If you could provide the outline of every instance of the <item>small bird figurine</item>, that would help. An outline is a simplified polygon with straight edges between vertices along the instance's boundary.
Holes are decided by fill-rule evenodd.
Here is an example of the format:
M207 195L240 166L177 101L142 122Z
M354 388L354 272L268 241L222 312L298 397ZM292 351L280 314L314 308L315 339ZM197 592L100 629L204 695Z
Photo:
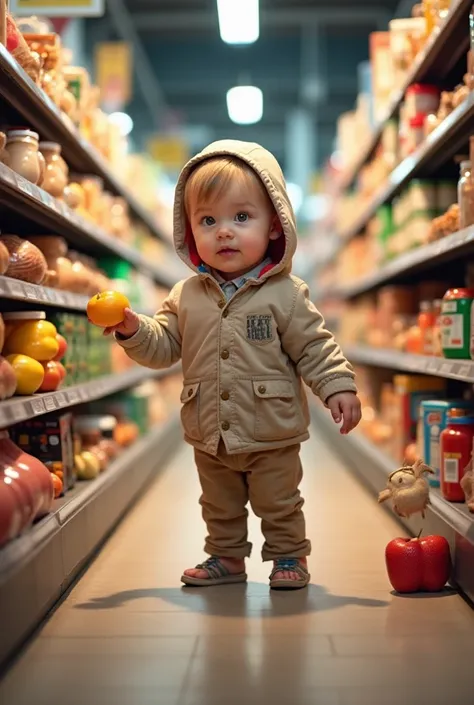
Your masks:
M389 476L386 489L380 492L378 499L379 504L391 498L395 514L401 517L407 518L420 511L424 519L426 507L429 503L429 485L423 473L429 473L433 474L433 470L422 461L418 460L411 466L405 466L395 471Z

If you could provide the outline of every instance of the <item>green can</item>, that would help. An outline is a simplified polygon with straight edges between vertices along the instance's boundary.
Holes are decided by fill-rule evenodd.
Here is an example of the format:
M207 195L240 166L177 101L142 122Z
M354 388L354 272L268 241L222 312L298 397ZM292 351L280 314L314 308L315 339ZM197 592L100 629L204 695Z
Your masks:
M447 291L442 302L440 327L443 353L445 358L452 359L474 359L474 346L472 338L474 330L472 318L472 306L474 299L474 288L454 288Z

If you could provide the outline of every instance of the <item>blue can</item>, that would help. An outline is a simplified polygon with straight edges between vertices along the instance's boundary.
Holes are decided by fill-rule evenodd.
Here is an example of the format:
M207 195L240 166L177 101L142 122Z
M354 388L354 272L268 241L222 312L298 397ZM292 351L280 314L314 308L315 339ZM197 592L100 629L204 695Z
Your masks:
M474 412L474 402L463 400L433 400L429 401L422 401L420 407L420 425L421 437L418 441L418 446L423 456L424 462L431 467L435 474L428 477L431 486L436 487L440 486L441 457L440 452L440 436L442 431L446 428L448 411L452 408L472 409Z

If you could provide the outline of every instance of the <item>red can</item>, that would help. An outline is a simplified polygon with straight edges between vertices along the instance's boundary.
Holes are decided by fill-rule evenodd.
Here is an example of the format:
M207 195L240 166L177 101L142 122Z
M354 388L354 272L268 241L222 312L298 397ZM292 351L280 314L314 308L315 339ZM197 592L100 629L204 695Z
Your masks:
M465 496L460 483L466 469L471 459L474 436L474 415L466 415L466 409L451 409L448 413L447 426L440 436L441 474L441 490L445 499L452 502L465 502Z

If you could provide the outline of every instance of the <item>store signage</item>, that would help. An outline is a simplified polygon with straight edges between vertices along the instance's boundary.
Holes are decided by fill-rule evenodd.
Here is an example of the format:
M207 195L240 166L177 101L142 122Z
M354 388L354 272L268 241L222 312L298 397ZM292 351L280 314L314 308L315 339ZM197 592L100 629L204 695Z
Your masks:
M105 11L105 0L10 0L9 9L12 14L20 17L35 14L50 17L95 17L102 16Z
M105 42L97 45L95 57L96 65L96 81L100 91L102 105L108 111L115 111L124 107L130 100L132 96L132 82L133 62L131 45L125 42Z
M175 136L170 136L156 135L149 140L148 145L148 151L152 158L161 164L163 167L171 169L180 169L187 161L189 157L189 149L185 140Z

